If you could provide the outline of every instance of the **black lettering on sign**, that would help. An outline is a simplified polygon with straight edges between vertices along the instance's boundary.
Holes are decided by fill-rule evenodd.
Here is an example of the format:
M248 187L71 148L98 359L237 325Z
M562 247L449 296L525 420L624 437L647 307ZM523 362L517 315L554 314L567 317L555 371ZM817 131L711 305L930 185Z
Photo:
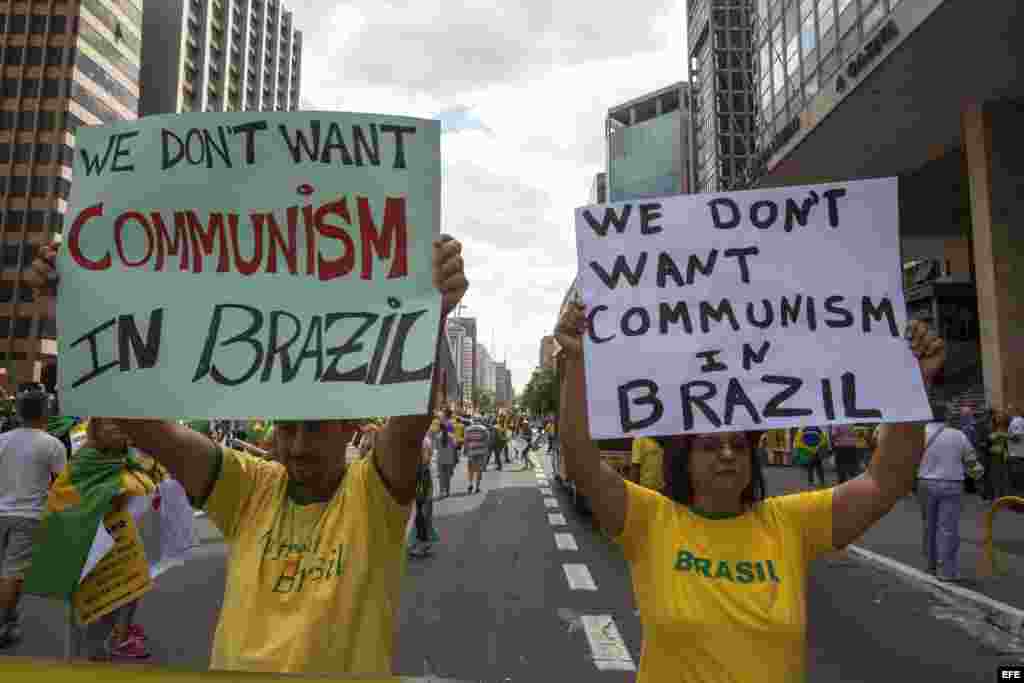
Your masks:
M887 297L883 297L877 306L872 302L871 297L863 296L862 303L863 330L866 334L871 332L871 320L880 321L884 317L889 326L889 330L892 337L900 337L891 300Z
M842 386L842 392L845 417L874 420L881 420L882 416L882 412L877 409L861 409L857 407L856 390L856 378L852 372L846 372L841 376Z
M119 161L120 157L129 157L131 150L124 146L126 141L139 135L139 131L134 131L112 135L108 138L106 150L102 157L98 154L92 157L86 148L80 148L80 153L83 159L86 175L99 175L103 173L109 162L111 172L126 172L135 170L135 166L131 164L125 164Z
M214 307L214 311L199 363L192 379L193 384L209 375L218 384L228 386L237 386L247 381L256 373L263 361L264 355L264 346L256 337L263 324L264 316L262 312L250 306L233 304L219 304ZM249 344L253 351L253 360L248 370L239 377L232 379L223 374L213 362L213 353L217 347L225 312L231 310L241 311L249 316L250 324L245 330L221 343L221 347L239 343Z
M722 353L722 349L717 349L699 352L694 355L704 360L704 364L701 368L701 372L707 373L717 371L727 370L728 366L719 360L717 356Z
M599 305L591 308L587 317L587 330L590 337L591 341L597 344L608 342L616 337L616 335L612 335L607 337L599 337L596 330L596 326L594 322L598 312L609 310L607 305Z
M726 249L723 254L727 258L737 258L739 265L741 278L741 282L745 284L750 284L750 277L749 266L746 257L760 254L759 248L755 246L750 247Z
M770 348L770 342L766 340L762 343L760 350L756 351L747 343L743 343L743 369L749 371L754 363L760 364L764 362L767 353Z
M731 303L726 299L723 298L716 309L710 302L700 301L700 323L701 329L704 333L708 333L710 329L710 321L713 320L717 323L721 323L723 319L728 319L730 325L734 331L738 331L740 326L735 316Z
M753 203L750 208L750 222L757 228L762 230L770 228L774 224L778 217L779 209L776 203L770 200L762 200Z
M733 416L737 407L742 407L746 409L752 421L756 424L761 424L761 419L756 408L744 389L739 379L735 378L730 378L725 401L724 419L724 423L731 426L733 423Z
M664 410L663 402L657 397L659 387L654 381L645 379L638 379L619 386L618 391L618 396L620 416L620 422L623 433L645 428L652 425L662 418ZM652 406L650 414L645 418L637 420L632 419L630 405L642 406L647 405ZM636 390L646 390L646 394L632 399L630 393Z
M373 375L368 373L369 365L364 364L347 372L339 373L337 367L343 357L363 350L364 346L359 340L379 319L378 314L368 313L331 313L326 316L324 327L325 335L337 321L352 319L362 319L363 323L347 340L342 346L329 348L325 353L333 359L321 377L320 382L363 382Z
M734 229L740 224L741 218L741 214L736 202L727 197L712 199L708 204L714 226L718 229ZM723 211L728 212L723 216Z
M852 327L854 324L854 316L848 309L839 306L845 299L845 297L836 295L827 297L825 301L825 308L828 313L840 316L841 320L826 320L826 325L831 328L841 328Z
M267 121L254 121L232 127L231 132L235 135L244 135L245 161L247 165L253 165L256 161L255 146L254 142L255 138L255 134L259 131L264 131L268 129Z
M641 215L641 234L646 235L653 235L661 232L663 228L652 223L663 216L660 212L662 205L659 203L639 204Z
M600 223L595 218L591 212L587 209L583 210L583 216L587 223L596 234L601 237L606 237L610 226L614 226L617 233L621 234L625 231L632 208L632 204L627 204L623 206L621 215L617 214L614 207L606 207L604 216Z
M617 255L611 275L596 261L591 261L590 265L592 269L609 289L615 290L619 283L620 277L625 277L631 286L637 286L642 276L647 260L647 252L640 252L635 269L629 266L624 255Z
M657 287L664 288L670 276L677 286L684 286L685 282L675 263L670 254L666 252L660 252L658 260Z
M621 320L621 329L624 335L628 337L642 336L649 331L651 322L649 314L645 308L641 307L632 307L626 311ZM636 325L630 322L635 320L639 321Z
M403 354L410 331L418 319L427 313L426 309L403 314L400 319L389 357L379 384L384 385L421 381L431 379L435 364L432 362L421 368L410 372L403 369L402 362Z
M673 324L681 322L686 334L693 334L693 328L692 321L689 314L689 308L685 302L679 301L674 306L664 303L659 304L659 308L660 328L661 334L667 334L669 324Z
M792 232L794 219L801 227L806 227L811 208L819 202L820 198L816 191L811 190L808 198L804 199L800 205L792 198L787 199L786 204L786 213L784 227L784 232Z
M154 310L150 315L148 329L144 341L133 315L122 315L111 319L83 335L70 344L70 348L74 349L83 342L88 342L92 368L85 374L72 382L73 389L83 385L116 367L125 372L135 369L146 369L154 367L158 362L162 336L163 308ZM107 363L100 365L98 339L101 334L116 325L117 358ZM135 360L135 368L131 362L133 355Z
M781 385L785 387L776 394L767 404L762 413L764 418L779 418L804 416L813 414L813 410L801 408L783 408L782 404L799 392L803 384L803 380L799 378L773 375L766 375L761 378L763 383Z
M765 315L763 319L758 319L755 314L755 308L756 304L753 302L749 302L746 309L748 322L757 328L766 329L772 325L774 321L774 309L769 300L763 299L762 303Z
M715 428L720 427L722 423L718 415L708 403L717 393L717 388L714 383L702 380L696 380L681 384L680 391L681 395L684 426L684 431L692 430L695 422L693 409L695 405ZM703 389L703 394L699 395L695 393L695 389Z

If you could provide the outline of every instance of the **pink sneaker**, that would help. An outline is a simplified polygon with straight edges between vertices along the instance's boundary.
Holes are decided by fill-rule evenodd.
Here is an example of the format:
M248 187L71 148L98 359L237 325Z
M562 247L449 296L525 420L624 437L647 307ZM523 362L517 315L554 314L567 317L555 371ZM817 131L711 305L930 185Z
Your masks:
M145 659L150 657L150 653L141 639L137 637L129 635L124 641L110 648L110 656L114 659Z

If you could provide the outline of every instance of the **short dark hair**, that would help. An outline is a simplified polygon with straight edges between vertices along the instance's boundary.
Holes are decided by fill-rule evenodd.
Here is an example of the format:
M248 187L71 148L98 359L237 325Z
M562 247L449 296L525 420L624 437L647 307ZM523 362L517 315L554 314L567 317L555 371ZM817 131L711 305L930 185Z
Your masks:
M663 450L663 471L665 483L665 495L681 505L690 505L693 501L693 487L689 471L689 460L693 439L693 435L685 435L680 444L669 437L659 437L655 439ZM758 450L763 431L748 431L744 433L750 445L751 469L751 482L741 495L741 502L748 508L766 498L764 475Z

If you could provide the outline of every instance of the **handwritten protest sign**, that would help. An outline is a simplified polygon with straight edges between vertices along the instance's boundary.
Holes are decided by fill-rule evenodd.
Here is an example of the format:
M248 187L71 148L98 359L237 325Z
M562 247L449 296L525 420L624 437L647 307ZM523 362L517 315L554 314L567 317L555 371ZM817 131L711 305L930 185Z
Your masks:
M320 418L412 414L426 411L439 327L440 297L431 281L432 241L439 235L440 131L437 121L361 114L305 112L206 114L149 117L108 126L80 128L77 134L73 193L58 266L61 276L58 318L62 403L70 414L127 417Z
M575 211L581 292L590 325L585 342L589 418L593 438L769 429L812 424L925 420L931 416L921 374L903 336L906 320L899 251L896 179L878 179L831 185L662 198L582 208Z

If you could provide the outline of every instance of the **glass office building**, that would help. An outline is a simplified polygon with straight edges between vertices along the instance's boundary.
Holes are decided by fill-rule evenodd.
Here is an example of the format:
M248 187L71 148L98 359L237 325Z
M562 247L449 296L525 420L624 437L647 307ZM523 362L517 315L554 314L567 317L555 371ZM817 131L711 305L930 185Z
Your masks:
M691 167L691 127L689 107L689 86L685 83L677 83L609 109L606 121L606 135L608 143L607 201L617 201L654 196L692 192Z
M756 55L757 147L759 154L746 182L752 182L764 169L764 162L791 138L800 127L799 118L820 91L833 87L841 67L849 68L847 61L877 37L885 39L883 28L888 14L904 0L756 0L754 35Z

